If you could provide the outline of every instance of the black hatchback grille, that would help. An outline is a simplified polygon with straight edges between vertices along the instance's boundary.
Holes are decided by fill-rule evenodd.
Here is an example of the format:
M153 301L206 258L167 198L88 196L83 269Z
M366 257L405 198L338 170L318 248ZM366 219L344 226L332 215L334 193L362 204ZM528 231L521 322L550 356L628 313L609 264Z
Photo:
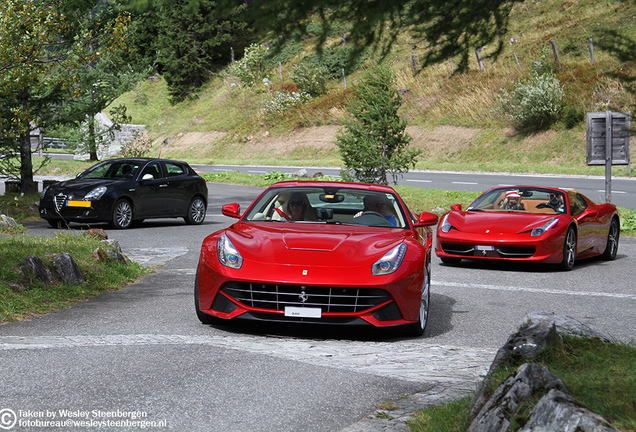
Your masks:
M58 212L62 209L66 201L67 197L68 196L62 195L58 195L54 197L54 201L55 207Z
M351 313L362 312L391 300L391 296L385 291L381 289L365 288L326 287L236 282L230 282L224 285L222 292L246 306L256 308L271 310L284 310L286 306L321 308L323 313Z

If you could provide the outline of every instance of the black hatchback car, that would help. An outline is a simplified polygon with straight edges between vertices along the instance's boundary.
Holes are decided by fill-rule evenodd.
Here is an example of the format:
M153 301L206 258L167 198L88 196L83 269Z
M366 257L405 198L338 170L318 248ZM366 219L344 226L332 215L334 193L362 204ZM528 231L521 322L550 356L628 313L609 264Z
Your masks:
M136 222L151 218L181 217L189 224L201 224L205 217L207 205L208 193L206 182L187 163L173 160L144 158L123 158L103 161L91 167L71 180L55 183L45 188L41 194L39 205L39 214L52 226L56 227L73 222L85 223L108 222L113 228L127 228Z

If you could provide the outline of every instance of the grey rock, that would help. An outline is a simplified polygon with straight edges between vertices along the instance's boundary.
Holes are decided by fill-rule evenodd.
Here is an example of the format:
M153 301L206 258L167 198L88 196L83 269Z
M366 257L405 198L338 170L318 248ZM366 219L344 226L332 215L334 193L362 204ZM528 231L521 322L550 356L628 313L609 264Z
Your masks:
M21 262L18 265L26 280L31 281L34 277L50 285L53 283L52 273L40 258L35 256L28 256Z
M127 264L127 262L125 256L115 249L108 249L105 253L117 262L121 264Z
M541 321L528 327L521 326L519 331L509 336L507 342L498 350L487 374L483 381L479 383L469 409L469 415L474 418L487 401L485 393L486 388L490 385L490 377L495 370L500 366L504 364L516 365L531 360L540 354L548 347L561 345L560 338L552 321Z
M79 267L73 258L69 253L65 252L63 253L55 254L51 262L57 273L65 284L78 285L82 283L83 279L81 271Z
M18 225L14 219L4 214L0 214L0 227L9 227L16 226Z
M528 327L542 321L549 321L554 322L558 334L579 337L584 337L599 338L607 343L611 342L610 338L603 334L594 330L575 319L566 315L559 314L552 312L540 311L536 311L528 314L522 322L521 327Z
M116 250L120 253L122 253L122 250L118 240L114 239L109 239L105 240L102 240L102 244L103 242L107 247L108 248Z
M553 389L539 401L533 410L527 422L518 432L549 432L553 431L572 432L619 432L606 419L583 406L561 391Z
M519 364L535 358L549 347L559 346L561 343L555 324L551 321L540 321L529 327L523 328L511 335L506 343L499 349L491 366L489 373L493 371L500 365L506 363L515 364Z
M305 168L301 168L301 169L293 173L294 176L304 178L308 177L308 173L306 169Z
M520 403L539 393L546 393L550 390L555 389L566 391L564 383L547 369L535 364L526 363L519 367L514 374L507 379L497 388L492 396L479 411L469 428L467 432L508 432L510 424L510 419L515 413Z

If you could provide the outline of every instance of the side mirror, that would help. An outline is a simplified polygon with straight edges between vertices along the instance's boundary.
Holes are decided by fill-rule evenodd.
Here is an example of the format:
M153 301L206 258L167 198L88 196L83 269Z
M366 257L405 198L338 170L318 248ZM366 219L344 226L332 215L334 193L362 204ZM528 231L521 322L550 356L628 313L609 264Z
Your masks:
M458 211L462 211L462 207L461 204L455 204L450 206L451 210Z
M146 174L144 174L142 178L143 181L149 180L153 180L154 178L154 176L152 174L148 173Z
M222 214L226 216L235 218L239 218L241 217L240 212L240 205L237 203L229 203L231 204L226 204L222 206Z
M428 212L422 212L417 223L416 222L415 227L430 226L437 224L438 220L438 216L436 214Z

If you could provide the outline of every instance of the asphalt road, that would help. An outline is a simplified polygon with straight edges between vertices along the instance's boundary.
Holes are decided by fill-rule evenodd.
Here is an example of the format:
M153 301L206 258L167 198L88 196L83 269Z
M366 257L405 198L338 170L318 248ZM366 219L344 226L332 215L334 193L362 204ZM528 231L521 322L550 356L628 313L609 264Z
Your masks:
M424 338L406 339L389 333L359 330L249 325L216 327L199 324L193 309L193 280L201 242L206 235L232 222L220 214L222 203L239 202L244 210L261 190L253 187L210 184L210 204L204 225L188 226L181 220L146 221L142 227L124 231L106 230L132 259L156 268L156 272L125 288L68 309L23 322L0 325L0 413L15 412L22 422L55 413L56 420L75 421L70 413L61 419L62 409L88 417L92 424L68 423L62 428L18 427L11 430L94 430L99 421L158 421L154 430L275 431L339 431L372 412L378 404L409 394L429 391L439 384L469 388L487 368L496 351L530 311L544 310L567 314L620 341L634 340L636 333L636 296L632 274L636 264L636 239L621 239L617 259L611 262L592 260L578 262L570 273L543 266L468 263L457 266L443 265L434 257L430 324ZM56 231L42 221L25 225L32 235L54 235ZM121 423L110 430L140 430Z
M400 179L397 184L417 187L459 191L482 192L492 187L504 185L528 185L552 187L577 190L596 202L605 202L605 176L597 176L538 174L490 173L432 171L428 170L411 170ZM318 172L338 177L340 173L339 168L327 167L263 166L213 165L192 165L202 172L214 172L237 171L253 174L260 174L276 171L292 174L296 173L303 169L311 176ZM636 178L613 177L611 184L611 202L618 206L636 209Z

